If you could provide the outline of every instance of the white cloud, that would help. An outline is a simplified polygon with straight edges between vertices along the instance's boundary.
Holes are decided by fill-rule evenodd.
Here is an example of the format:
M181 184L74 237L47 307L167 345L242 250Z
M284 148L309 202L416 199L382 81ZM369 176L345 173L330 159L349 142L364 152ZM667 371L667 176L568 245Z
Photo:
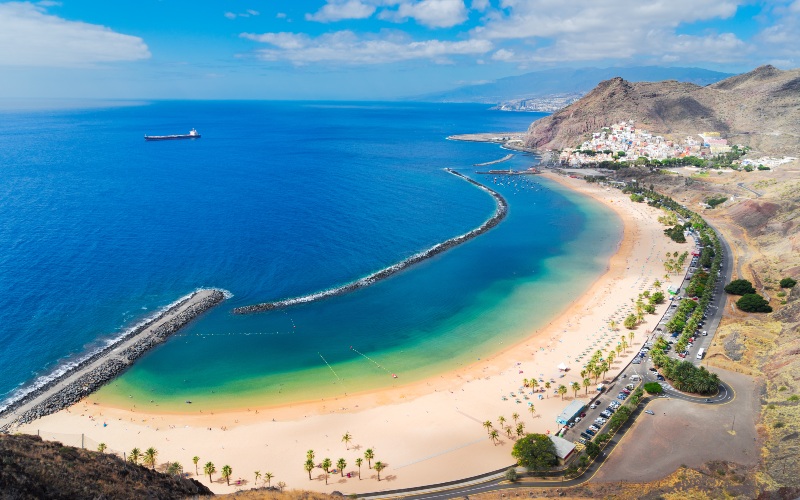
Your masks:
M493 55L494 60L510 62L553 62L590 61L638 58L660 59L665 62L689 61L698 62L708 61L717 63L743 61L750 48L732 33L708 33L696 35L682 35L677 33L677 27L701 21L727 18L736 14L738 0L660 0L645 2L638 0L619 0L612 2L577 0L568 2L552 0L501 0L499 9L490 9L486 16L485 25L471 30L472 37L493 40L506 40L506 45L518 39L525 44L527 50L500 50Z
M275 17L279 19L285 19L287 16L287 14L282 12L278 12Z
M396 10L383 10L379 18L388 20L401 21L411 18L421 25L433 28L446 28L461 24L467 20L467 10L463 0L423 0L415 2L401 2Z
M503 10L494 11L484 27L475 30L482 37L504 39L559 36L566 34L585 34L592 31L602 31L616 33L643 27L654 29L676 27L680 24L718 18L727 18L735 14L739 0L662 0L643 2L639 0L617 0L613 2L600 2L593 0L558 1L554 0L502 0Z
M261 12L251 9L247 9L244 13L225 12L224 15L227 18L233 20L240 17L245 18L259 16Z
M118 33L104 26L68 20L48 14L44 8L27 2L0 3L0 65L37 66L56 66L60 67L81 66L97 63L120 61L132 61L150 58L150 53L142 38Z
M479 11L484 11L488 8L490 4L489 0L472 0L471 5L470 4L471 9Z
M372 65L419 59L427 59L440 64L448 64L451 56L480 55L489 52L492 48L492 43L486 40L446 41L436 40L414 41L402 35L385 35L381 37L362 38L350 31L339 31L314 38L304 34L292 33L268 33L260 34L242 33L243 38L267 44L272 47L256 51L259 58L270 61L288 61L296 65L324 63L355 65Z
M504 61L506 62L515 60L515 55L513 51L505 49L500 49L493 54L492 57L493 60Z
M313 14L306 14L305 18L310 21L325 22L333 22L345 19L362 19L369 18L376 11L376 6L372 4L358 0L329 0L320 10Z

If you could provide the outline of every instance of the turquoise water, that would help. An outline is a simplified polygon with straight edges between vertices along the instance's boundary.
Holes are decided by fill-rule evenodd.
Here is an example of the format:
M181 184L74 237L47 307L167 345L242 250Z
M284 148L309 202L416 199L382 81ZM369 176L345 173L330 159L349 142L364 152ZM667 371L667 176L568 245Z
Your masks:
M107 402L189 410L254 405L268 406L409 382L470 362L523 338L562 309L603 271L621 235L621 224L609 210L543 179L514 180L474 175L472 164L499 158L507 153L493 145L445 141L446 135L484 130L524 130L535 115L492 112L473 105L358 103L157 102L87 110L5 112L0 127L0 161L7 169L0 183L0 215L6 223L0 231L0 279L16 292L0 308L0 339L7 347L0 354L1 391L9 395L196 287L211 286L228 289L234 296L150 353L96 397ZM231 315L233 307L310 293L353 280L477 226L493 213L495 203L489 195L443 171L448 166L487 183L509 200L509 216L491 232L370 287L316 303L248 316ZM201 140L145 144L142 134L182 133L192 126L204 134ZM501 167L526 168L537 159L519 154Z

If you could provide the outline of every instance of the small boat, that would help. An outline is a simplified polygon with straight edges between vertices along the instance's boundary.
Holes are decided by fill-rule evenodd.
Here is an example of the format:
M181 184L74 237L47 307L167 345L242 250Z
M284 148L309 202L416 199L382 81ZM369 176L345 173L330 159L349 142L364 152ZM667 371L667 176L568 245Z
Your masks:
M395 374L392 374L392 378L396 378L395 379L399 377Z
M196 130L197 129L192 128L188 134L173 135L157 136L151 136L145 135L144 138L147 141L174 140L181 139L194 139L202 137Z
M190 400L186 400L185 403L190 404L192 404L192 401Z

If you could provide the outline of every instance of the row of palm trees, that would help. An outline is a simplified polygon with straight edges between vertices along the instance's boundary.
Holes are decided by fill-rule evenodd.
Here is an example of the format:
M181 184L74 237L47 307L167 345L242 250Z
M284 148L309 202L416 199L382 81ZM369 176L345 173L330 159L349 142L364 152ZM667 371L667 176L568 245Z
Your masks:
M367 460L369 469L376 469L378 481L380 481L380 474L387 466L384 462L376 461L373 465L372 461L375 457L374 450L368 448L364 454L364 458L359 457L355 459L355 464L358 468L358 476L361 481L361 467L365 458ZM309 480L312 480L311 472L317 467L315 463L315 452L312 450L308 450L304 467L309 476ZM328 484L328 476L333 465L331 458L324 458L320 465L324 471L326 484ZM347 466L347 461L343 458L339 458L335 464L342 477L344 477L344 470ZM347 432L343 437L342 441L345 442L347 449L349 449L348 444L353 437Z
M502 415L498 417L499 431L494 428L494 424L489 420L485 421L482 425L486 428L489 438L495 445L499 442L499 438L502 431L504 431L509 439L514 439L514 434L518 438L524 436L525 432L525 427L524 423L520 421L520 415L516 412L511 415L515 426L510 425L506 425L507 419ZM537 413L534 405L529 405L529 411L533 417Z

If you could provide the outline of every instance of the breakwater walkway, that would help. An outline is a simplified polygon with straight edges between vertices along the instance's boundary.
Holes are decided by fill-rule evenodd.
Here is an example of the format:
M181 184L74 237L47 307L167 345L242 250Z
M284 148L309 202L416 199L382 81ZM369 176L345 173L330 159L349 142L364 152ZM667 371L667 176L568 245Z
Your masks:
M502 158L492 161L481 163L474 164L472 165L478 167L482 166L486 166L501 163L509 160L515 155L513 154L508 154Z
M507 201L498 193L490 188L452 169L446 168L447 172L468 182L491 195L495 199L496 207L493 215L478 227L468 232L437 244L410 257L400 262L364 277L341 286L307 295L275 301L240 307L233 310L233 314L248 314L284 308L316 301L347 293L371 285L398 273L415 264L430 258L480 235L490 230L504 219L508 211Z
M223 301L225 297L224 291L213 289L201 289L177 301L159 312L110 344L98 350L80 361L73 366L9 404L0 411L0 432L8 432L14 427L59 411L78 402L124 371L137 359L201 314Z

